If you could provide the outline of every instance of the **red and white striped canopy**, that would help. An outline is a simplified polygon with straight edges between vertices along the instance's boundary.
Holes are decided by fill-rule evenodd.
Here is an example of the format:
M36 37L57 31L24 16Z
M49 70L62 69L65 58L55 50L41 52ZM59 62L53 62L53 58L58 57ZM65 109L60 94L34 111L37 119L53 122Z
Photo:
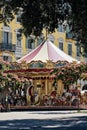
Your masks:
M77 63L77 60L68 55L54 45L51 41L48 40L38 46L37 48L32 51L28 54L19 59L17 62L20 63L23 61L26 61L26 63L30 63L32 61L38 61L47 62L47 60L51 60L52 62L63 61L72 62L76 61Z

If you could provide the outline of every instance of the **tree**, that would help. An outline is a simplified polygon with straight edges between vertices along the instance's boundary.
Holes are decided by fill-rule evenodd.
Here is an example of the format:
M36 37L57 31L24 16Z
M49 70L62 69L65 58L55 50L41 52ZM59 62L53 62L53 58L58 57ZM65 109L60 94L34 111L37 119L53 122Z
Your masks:
M14 17L13 13L14 14L16 14L20 11L22 11L21 18L22 29L21 29L24 34L27 35L33 34L37 36L40 35L43 28L46 28L51 32L55 31L55 28L58 28L58 24L61 23L61 24L66 20L69 25L71 30L73 33L73 37L77 42L76 46L77 45L84 48L84 55L86 54L87 50L87 14L87 0L49 0L32 0L34 1L28 0L0 0L0 6L2 9L2 11L0 15L0 20L4 22L5 24L9 22L9 17L11 21Z
M80 53L84 54L82 55L87 57L87 21L86 23L87 19L87 0L79 0L81 1L77 0L67 0L67 3L68 1L72 9L71 17L70 15L68 23L70 21L69 25L70 23L72 27L72 30L71 30L73 33L73 38L77 41L76 45L81 47L83 48L83 52Z
M32 0L34 1L28 0L1 0L2 14L1 14L3 18L3 20L2 20L5 24L9 22L9 18L8 20L9 17L11 21L14 17L14 14L17 14L20 10L22 11L21 18L22 30L25 34L25 35L29 35L32 34L36 35L36 36L41 34L41 32L43 29L44 28L48 28L48 32L49 31L53 32L58 26L58 22L63 21L64 21L65 18L68 12L65 13L64 6L63 7L64 3L63 0L42 0L44 1L40 0Z

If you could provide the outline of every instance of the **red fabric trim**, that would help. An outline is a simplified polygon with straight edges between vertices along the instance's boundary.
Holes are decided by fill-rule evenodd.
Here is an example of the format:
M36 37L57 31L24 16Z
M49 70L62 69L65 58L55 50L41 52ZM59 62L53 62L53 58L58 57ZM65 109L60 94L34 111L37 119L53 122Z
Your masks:
M11 73L24 72L50 72L54 69L50 69L44 68L42 69L28 69L24 70L26 69L16 70L12 70L4 71L4 73Z

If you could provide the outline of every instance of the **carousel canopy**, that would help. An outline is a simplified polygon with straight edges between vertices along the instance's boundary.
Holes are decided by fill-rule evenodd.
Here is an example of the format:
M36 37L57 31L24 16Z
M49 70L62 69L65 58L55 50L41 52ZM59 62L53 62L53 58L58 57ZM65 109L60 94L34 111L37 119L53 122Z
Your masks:
M32 61L36 61L47 62L49 60L53 62L62 61L72 62L76 61L77 63L77 60L68 55L61 50L52 43L52 42L48 40L46 41L41 44L35 49L28 54L22 57L22 58L16 61L19 63L20 63L24 61L27 63L30 63Z

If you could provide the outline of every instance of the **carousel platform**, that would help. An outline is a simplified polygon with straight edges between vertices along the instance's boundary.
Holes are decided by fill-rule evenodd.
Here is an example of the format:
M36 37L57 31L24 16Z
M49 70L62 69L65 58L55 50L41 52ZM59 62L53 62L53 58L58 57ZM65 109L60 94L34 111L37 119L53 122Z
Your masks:
M77 106L12 106L10 107L10 111L53 111L66 110L87 110L87 105L81 105ZM1 111L6 111L6 108L2 107L2 105L0 105L0 111L3 112Z
M79 110L77 109L83 110L87 110L87 106L81 106L83 105L79 106L15 106L11 107L11 111L51 111L64 110Z

